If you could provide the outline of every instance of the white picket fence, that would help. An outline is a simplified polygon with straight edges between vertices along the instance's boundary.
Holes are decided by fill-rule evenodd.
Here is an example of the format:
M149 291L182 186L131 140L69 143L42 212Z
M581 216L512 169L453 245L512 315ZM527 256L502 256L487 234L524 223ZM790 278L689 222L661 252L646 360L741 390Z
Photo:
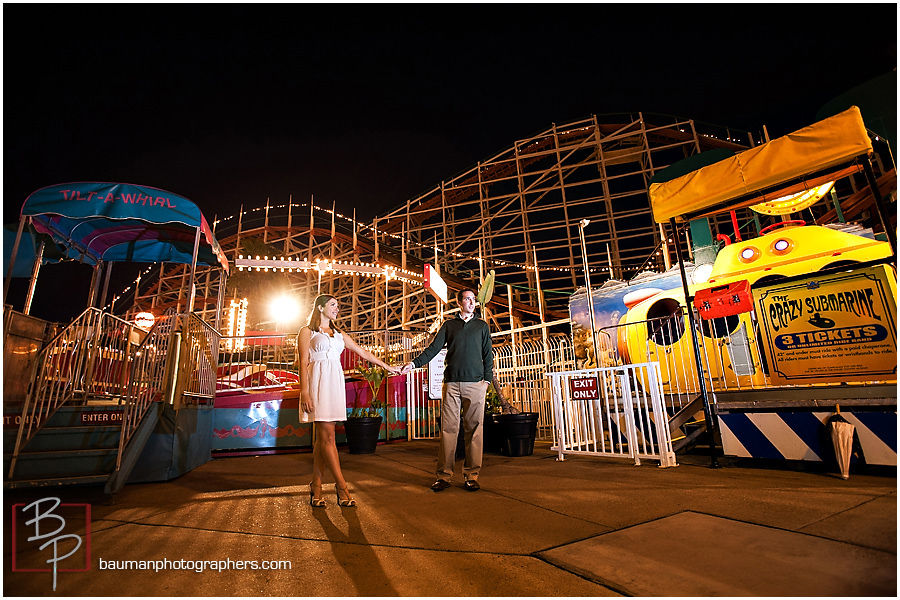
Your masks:
M677 466L663 396L658 362L570 371L547 373L550 385L555 431L553 450L558 451L558 460L565 460L566 454L628 458L641 465L641 459L658 460L660 467Z

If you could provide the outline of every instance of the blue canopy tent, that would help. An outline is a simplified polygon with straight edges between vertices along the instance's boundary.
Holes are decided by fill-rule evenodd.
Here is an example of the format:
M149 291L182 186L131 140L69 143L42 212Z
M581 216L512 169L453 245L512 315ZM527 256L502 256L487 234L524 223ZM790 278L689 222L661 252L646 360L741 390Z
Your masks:
M25 226L19 246L15 264L11 266L9 262L17 236L17 224L5 224L3 228L3 254L4 258L3 271L4 278L8 275L9 268L12 266L12 277L17 278L26 278L31 276L37 257L41 258L39 264L55 263L65 259L66 255L53 241L51 237L37 232L33 226Z
M4 277L23 278L30 278L28 291L23 312L28 315L39 270L43 264L59 262L67 257L60 247L55 244L50 236L37 232L32 225L27 225L19 236L16 224L8 224L3 226L3 235ZM15 263L10 262L17 240L20 240L17 250Z
M95 267L89 306L96 301L100 271L106 264L108 269L113 262L164 262L190 264L192 286L197 265L221 266L227 275L228 261L199 208L187 199L162 189L128 184L100 182L74 182L54 185L39 189L27 197L22 207L18 232L9 257L9 267L4 287L4 303L17 259L17 255L26 224L30 224L36 232L47 235L62 248L65 256ZM193 289L189 295L188 312L193 311Z

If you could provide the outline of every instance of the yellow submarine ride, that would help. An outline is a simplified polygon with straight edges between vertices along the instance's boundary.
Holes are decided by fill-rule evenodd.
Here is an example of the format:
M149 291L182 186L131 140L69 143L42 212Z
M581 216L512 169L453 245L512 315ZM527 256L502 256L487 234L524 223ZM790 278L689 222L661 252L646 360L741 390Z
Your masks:
M638 295L615 327L606 328L607 339L615 340L615 358L624 363L658 362L666 403L677 410L686 396L690 401L683 411L694 411L699 422L712 420L726 456L822 461L835 452L822 439L828 424L838 417L854 425L859 444L858 459L870 464L896 465L897 414L896 231L872 168L872 141L856 106L783 137L679 175L650 182L649 193L655 221L669 224L677 236L681 225L702 223L706 217L743 208L788 219L822 197L831 183L864 173L874 204L874 222L883 228L880 242L872 230L844 223L822 226L784 220L760 231L757 238L732 243L726 239L706 277L701 264L689 271L676 242L682 287ZM696 407L701 398L704 408L701 414Z
M704 368L713 390L744 387L759 388L770 384L763 353L754 351L752 346L760 334L752 299L756 290L793 276L809 274L891 258L890 244L861 234L860 228L832 226L807 225L802 221L786 221L764 230L759 237L726 245L719 251L707 280L689 284L688 293L694 298L702 317L703 292L715 301L724 298L725 302L718 307L706 300L710 318L700 318L701 346L704 350ZM617 326L617 348L621 360L626 363L658 361L663 385L667 392L697 393L698 381L692 355L692 342L685 312L686 304L683 287L657 293L631 306ZM886 280L895 284L889 287L896 306L896 276L892 274ZM813 312L821 315L827 308Z

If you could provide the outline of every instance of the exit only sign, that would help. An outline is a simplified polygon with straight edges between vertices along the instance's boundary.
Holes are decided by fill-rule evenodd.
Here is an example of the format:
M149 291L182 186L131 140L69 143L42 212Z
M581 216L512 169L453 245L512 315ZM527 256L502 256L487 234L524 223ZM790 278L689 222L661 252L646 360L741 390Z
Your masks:
M599 389L598 382L596 377L586 377L584 378L573 378L569 379L570 398L574 400L599 400Z

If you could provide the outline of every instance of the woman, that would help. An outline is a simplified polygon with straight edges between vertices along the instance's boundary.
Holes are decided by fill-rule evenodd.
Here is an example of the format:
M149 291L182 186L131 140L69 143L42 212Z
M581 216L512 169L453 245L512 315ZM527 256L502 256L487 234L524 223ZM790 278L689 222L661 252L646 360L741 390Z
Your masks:
M307 324L298 333L297 340L300 365L301 400L302 418L304 422L313 421L315 429L313 456L313 480L310 484L310 506L323 508L326 504L322 497L322 477L326 466L333 475L338 504L345 507L356 506L355 500L351 497L341 470L335 440L335 422L346 420L346 396L343 371L340 361L341 352L346 347L366 360L379 366L394 374L399 373L399 368L388 365L370 352L358 346L350 336L341 333L334 322L339 312L339 302L333 295L320 295L316 299Z

